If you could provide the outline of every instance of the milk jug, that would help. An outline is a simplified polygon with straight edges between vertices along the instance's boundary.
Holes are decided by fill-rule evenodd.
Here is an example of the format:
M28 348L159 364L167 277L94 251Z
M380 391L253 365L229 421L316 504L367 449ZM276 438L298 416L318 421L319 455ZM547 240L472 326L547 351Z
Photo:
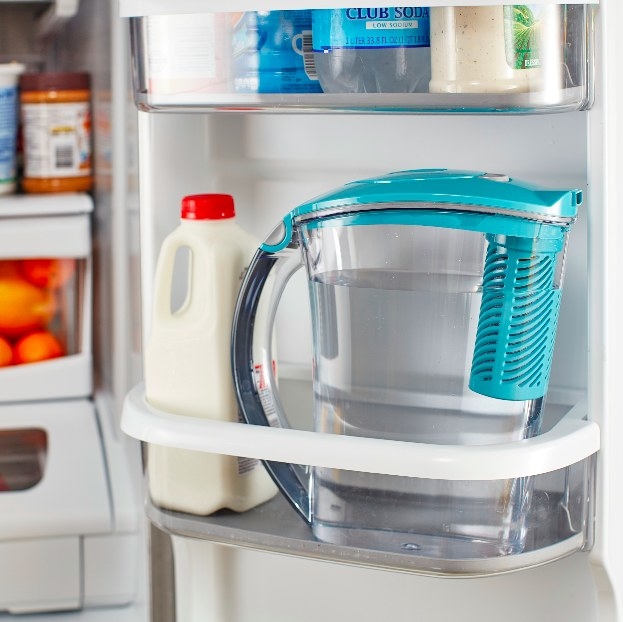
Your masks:
M221 193L186 196L181 203L181 224L164 240L156 267L152 326L145 350L144 372L147 401L155 407L182 416L201 417L224 421L238 421L238 414L230 364L230 336L233 311L240 283L258 243L236 224L233 197ZM207 515L223 508L243 512L269 499L277 490L259 461L148 444L146 470L151 501L160 507L200 515ZM171 297L176 255L183 247L190 251L186 297L180 308L172 312Z

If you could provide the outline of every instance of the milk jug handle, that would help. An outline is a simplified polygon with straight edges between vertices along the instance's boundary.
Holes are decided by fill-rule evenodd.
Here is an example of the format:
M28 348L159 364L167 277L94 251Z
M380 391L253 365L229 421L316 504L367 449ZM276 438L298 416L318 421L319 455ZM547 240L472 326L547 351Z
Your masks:
M272 425L264 405L268 403L277 416L280 425L284 425L286 421L272 375L270 357L263 357L264 373L269 375L268 389L269 393L268 400L263 403L260 398L253 349L255 331L267 329L264 327L256 327L258 307L263 290L270 275L275 277L274 287L270 300L270 307L265 315L272 329L276 308L284 288L290 278L301 266L300 254L297 249L288 248L276 253L268 253L260 249L253 258L241 287L233 319L232 342L232 366L235 387L242 416L248 424L267 426ZM292 505L308 523L312 523L307 483L308 477L301 466L271 461L263 461L265 467L278 487ZM267 343L263 343L263 352L269 351L270 337L270 330L266 330L266 338Z
M154 282L154 294L153 317L153 322L160 322L168 320L171 314L170 306L172 286L172 278L176 252L183 243L171 237L166 237L162 244L156 267Z
M206 297L201 293L204 288L197 287L197 278L203 278L194 272L194 263L201 263L202 257L201 248L193 244L193 240L182 231L176 230L163 241L156 265L154 285L153 323L165 323L173 321L185 321L184 314L189 298L189 292L187 292L185 301L174 313L171 308L172 291L176 258L179 250L185 248L190 251L190 258L188 280L188 286L193 292L194 299L200 304L198 296Z

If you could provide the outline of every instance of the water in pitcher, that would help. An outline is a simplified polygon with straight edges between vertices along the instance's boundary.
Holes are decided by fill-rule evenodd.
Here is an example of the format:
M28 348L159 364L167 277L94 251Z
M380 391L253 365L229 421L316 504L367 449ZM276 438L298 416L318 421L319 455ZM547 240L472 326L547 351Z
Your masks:
M512 401L492 399L470 391L468 384L481 297L481 274L449 273L439 274L372 270L347 270L318 274L310 284L314 323L314 383L315 429L323 432L425 443L484 445L528 438L539 432L542 400ZM486 481L447 481L379 475L316 467L312 475L315 510L312 529L319 539L346 545L369 541L372 548L455 559L465 557L512 554L522 551L524 536L523 516L530 501L532 478Z

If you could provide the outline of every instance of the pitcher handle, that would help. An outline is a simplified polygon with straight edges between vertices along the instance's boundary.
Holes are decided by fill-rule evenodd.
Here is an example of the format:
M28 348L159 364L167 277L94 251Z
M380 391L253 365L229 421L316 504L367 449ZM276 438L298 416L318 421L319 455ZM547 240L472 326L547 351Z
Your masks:
M283 291L290 278L303 264L295 241L286 248L273 253L260 249L256 252L241 286L233 319L232 342L232 367L236 392L242 417L249 424L266 426L277 425L289 428L278 394L271 362L270 342L276 310ZM309 477L303 466L264 460L264 466L278 487L298 513L311 525L311 512L308 489ZM258 308L266 303L266 299L260 300L269 276L274 276L275 280L266 313L258 313ZM258 357L253 354L259 348L261 352L259 378L257 370ZM257 319L263 314L265 318L264 326L256 326Z

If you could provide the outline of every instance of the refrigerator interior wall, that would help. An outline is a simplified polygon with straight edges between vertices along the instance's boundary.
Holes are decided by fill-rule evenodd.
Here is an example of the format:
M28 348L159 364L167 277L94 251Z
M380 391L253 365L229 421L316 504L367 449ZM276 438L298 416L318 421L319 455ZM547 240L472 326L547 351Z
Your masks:
M587 115L582 113L503 117L469 116L305 115L166 115L139 113L143 292L143 325L148 335L155 260L163 237L179 223L179 202L186 193L225 192L235 196L239 223L262 240L289 210L301 202L346 182L402 169L443 167L504 173L550 187L587 188ZM440 580L303 560L216 545L174 537L180 619L234 619L238 622L258 621L257 612L266 612L263 620L289 620L294 610L298 621L312 622L330 606L331 616L373 621L386 614L397 620L411 619L414 608L443 620L456 616L456 602L461 602L461 616L466 620L482 619L484 602L490 603L491 611L503 611L507 620L542 619L544 611L576 621L597 620L596 603L588 555L582 554L516 575L466 581ZM572 400L585 394L587 385L587 211L590 207L590 197L571 233L566 269L565 286L549 394ZM300 271L288 286L276 319L277 347L281 378L294 380L303 394L293 397L291 404L310 403L311 332L304 275ZM525 608L506 608L520 576L521 593L532 595ZM311 428L311 410L299 409L297 413L285 407L295 427ZM578 585L573 599L563 599L558 587L563 576L566 585ZM189 577L185 573L191 559L202 570ZM279 600L264 600L274 592L275 581L279 586ZM184 293L180 277L178 297Z
M142 258L144 271L143 293L144 327L148 333L152 278L158 250L164 236L179 223L179 202L184 195L205 192L225 192L234 195L240 224L262 241L290 209L305 200L347 182L397 170L438 167L499 172L549 187L577 187L586 191L587 117L583 113L537 116L491 117L422 116L242 115L166 115L139 113L141 125ZM587 351L586 298L586 204L581 210L570 236L563 300L550 390L574 390L580 394L586 389L587 359L575 353ZM310 379L311 335L305 278L300 270L286 290L276 323L278 359L298 377ZM182 295L183 281L180 277L178 297Z

